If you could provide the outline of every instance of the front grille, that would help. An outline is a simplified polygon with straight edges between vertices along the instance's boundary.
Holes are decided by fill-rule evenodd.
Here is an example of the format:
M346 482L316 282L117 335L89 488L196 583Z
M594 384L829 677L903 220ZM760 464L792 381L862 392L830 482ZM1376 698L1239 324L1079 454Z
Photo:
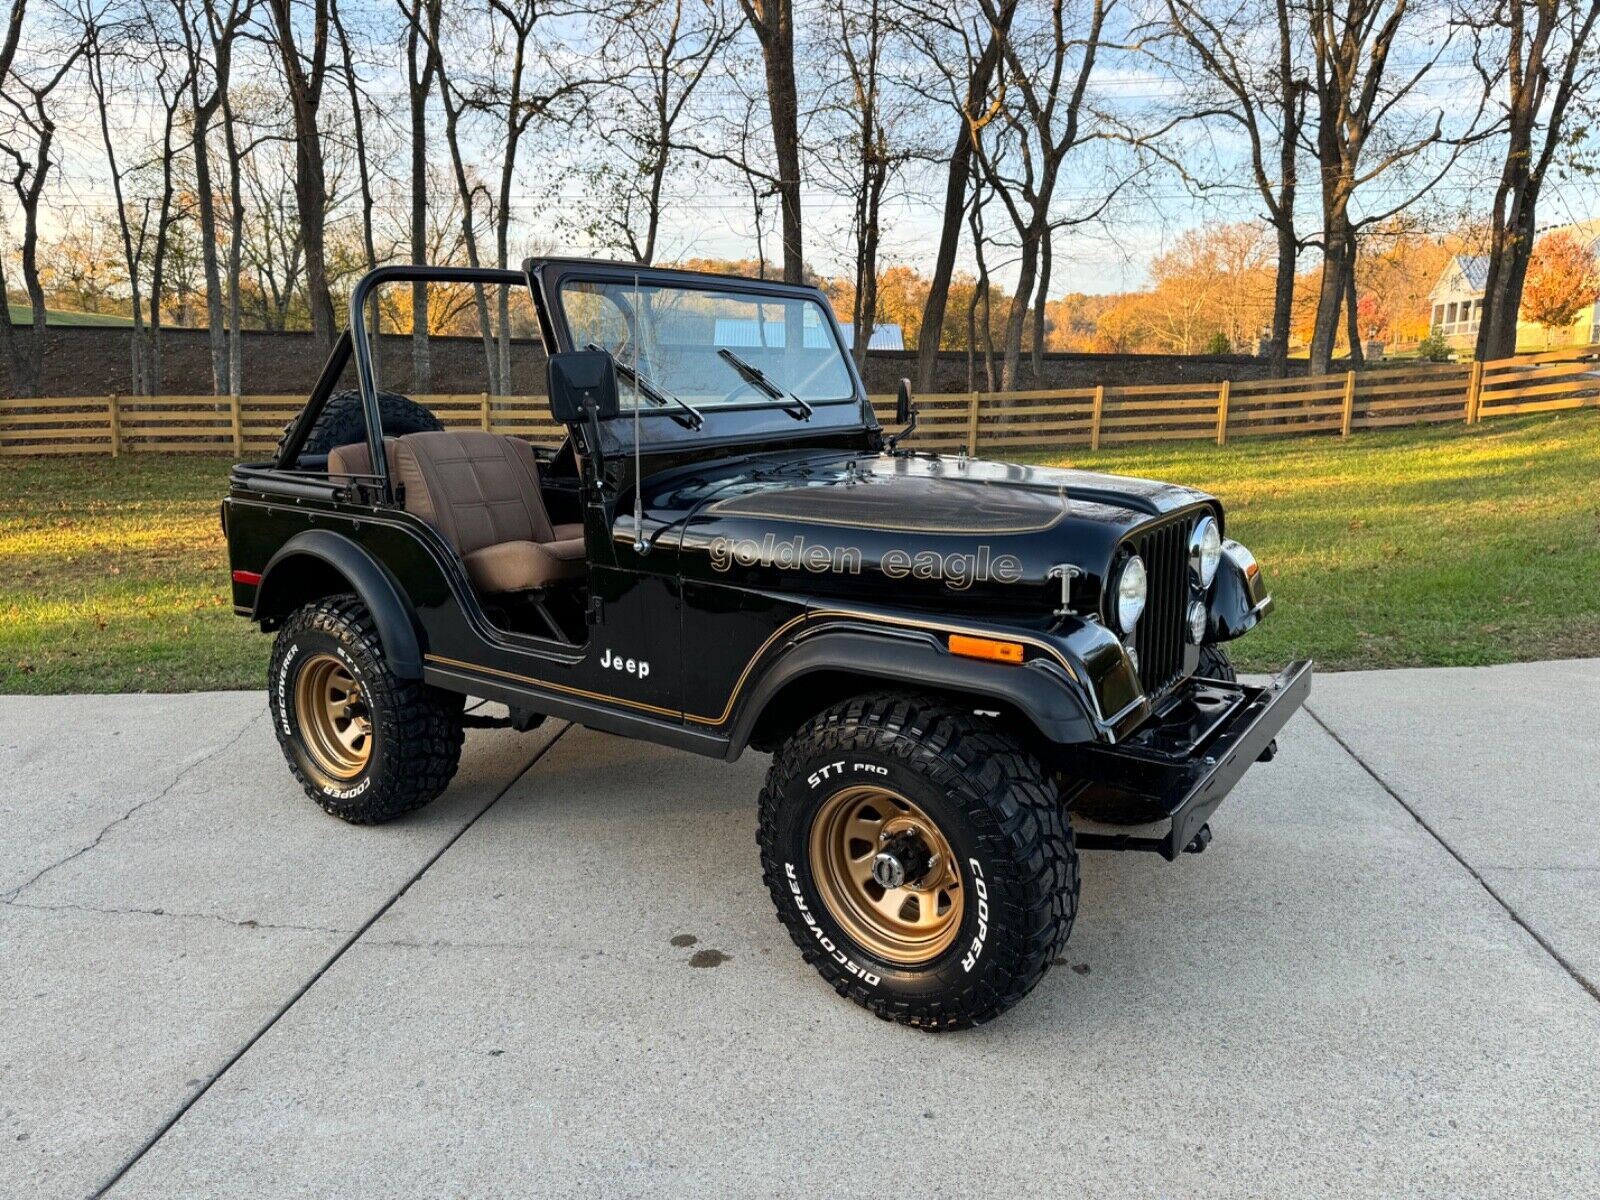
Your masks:
M1146 693L1153 695L1161 692L1181 674L1187 640L1185 613L1190 597L1188 545L1199 515L1192 513L1133 535L1129 543L1144 562L1149 577L1147 606L1136 625L1134 643L1139 659L1139 674Z

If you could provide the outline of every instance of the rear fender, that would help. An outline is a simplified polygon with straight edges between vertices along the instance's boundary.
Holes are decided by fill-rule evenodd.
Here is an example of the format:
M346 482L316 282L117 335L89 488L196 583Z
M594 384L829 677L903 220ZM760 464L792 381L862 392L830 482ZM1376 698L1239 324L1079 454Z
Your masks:
M338 591L353 591L371 612L390 669L400 678L417 679L424 675L415 615L388 571L366 550L350 538L329 530L307 530L294 535L272 556L263 571L251 617L268 629L300 606ZM329 586L334 580L342 580L342 586Z

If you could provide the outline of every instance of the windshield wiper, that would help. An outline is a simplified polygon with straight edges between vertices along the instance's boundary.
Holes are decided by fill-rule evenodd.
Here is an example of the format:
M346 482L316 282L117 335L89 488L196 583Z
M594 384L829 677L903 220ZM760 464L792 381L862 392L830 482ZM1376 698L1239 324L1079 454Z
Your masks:
M758 367L744 360L731 350L724 347L718 350L718 355L730 364L746 381L774 399L791 401L803 411L797 416L786 403L784 410L799 420L808 421L814 414L814 408L803 399L777 385Z
M617 371L627 377L633 384L637 392L659 406L676 405L687 414L687 418L674 415L674 419L688 428L697 431L704 426L704 418L700 411L678 397L665 391L631 366L617 359L616 355L598 344L591 342L586 344L586 350L605 352L611 357Z

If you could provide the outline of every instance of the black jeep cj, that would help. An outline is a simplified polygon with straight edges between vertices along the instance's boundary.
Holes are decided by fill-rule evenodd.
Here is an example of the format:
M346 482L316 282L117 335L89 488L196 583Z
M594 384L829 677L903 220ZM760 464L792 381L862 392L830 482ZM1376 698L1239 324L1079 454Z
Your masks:
M1200 852L1210 839L1209 816L1308 694L1311 664L1296 662L1264 688L1239 685L1220 645L1249 631L1272 606L1255 560L1226 534L1216 499L1170 484L913 452L880 428L828 304L816 289L593 261L534 259L520 272L385 267L364 278L350 300L351 325L272 463L236 467L224 509L236 610L277 635L268 684L275 728L295 777L326 811L353 822L385 821L437 797L458 767L468 695L504 703L517 730L551 717L731 761L748 747L773 754L759 813L760 858L780 918L805 956L838 990L886 1018L937 1030L988 1020L1027 994L1063 950L1079 900L1079 848ZM364 310L379 283L417 281L529 286L548 360L549 406L569 435L553 455L513 436L450 431L407 399L377 390ZM1160 835L1073 832L1073 815L1121 825L1162 824ZM334 390L353 355L359 389ZM898 423L916 422L903 382Z

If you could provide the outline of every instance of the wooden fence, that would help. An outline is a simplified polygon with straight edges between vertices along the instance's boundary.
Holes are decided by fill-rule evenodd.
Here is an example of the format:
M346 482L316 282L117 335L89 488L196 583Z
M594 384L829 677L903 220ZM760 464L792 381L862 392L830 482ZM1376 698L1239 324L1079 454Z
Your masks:
M1238 437L1322 434L1346 436L1360 429L1449 422L1473 424L1496 416L1600 406L1600 345L1470 364L1412 364L1321 376L1211 384L1144 385L1003 393L942 394L919 397L920 423L910 444L927 449L995 456L1173 440L1209 439L1220 445ZM262 458L271 452L285 423L299 412L303 400L282 394L225 398L114 396L0 400L0 455L192 452ZM551 421L543 396L495 397L483 394L416 396L450 428L479 428L554 445L563 431ZM893 422L893 396L873 396L881 422Z

